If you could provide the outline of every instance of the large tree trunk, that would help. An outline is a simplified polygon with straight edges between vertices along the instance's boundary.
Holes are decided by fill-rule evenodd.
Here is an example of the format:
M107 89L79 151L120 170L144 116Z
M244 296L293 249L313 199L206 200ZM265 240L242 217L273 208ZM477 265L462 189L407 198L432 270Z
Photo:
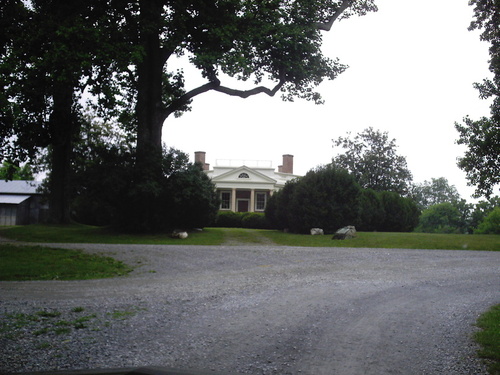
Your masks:
M53 223L66 224L70 222L70 195L71 185L70 181L71 169L71 159L73 148L73 138L78 125L74 118L72 110L73 104L73 89L72 85L58 84L53 97L54 102L53 109L50 120L50 128L52 149L51 156L50 192L49 201L49 222Z
M161 54L160 41L159 33L162 13L162 2L157 0L140 0L140 42L143 49L143 56L142 60L138 65L138 86L137 109L138 122L137 139L137 164L140 169L154 167L150 165L151 159L151 155L161 155L162 145L162 128L164 119L164 114L162 102L162 76L163 62Z

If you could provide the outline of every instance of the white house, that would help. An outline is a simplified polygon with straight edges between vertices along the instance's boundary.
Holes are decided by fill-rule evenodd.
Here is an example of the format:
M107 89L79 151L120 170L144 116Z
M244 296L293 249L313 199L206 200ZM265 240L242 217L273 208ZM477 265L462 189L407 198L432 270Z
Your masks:
M43 220L48 208L42 201L42 195L38 190L41 184L39 181L26 181L22 180L10 181L0 180L0 225L21 225L37 223Z
M272 166L272 161L226 160L217 160L213 169L210 169L210 165L205 162L206 153L201 150L195 153L195 162L201 164L205 172L211 179L215 185L221 201L220 211L248 212L264 212L268 199L276 191L284 187L285 183L300 176L293 174L293 155L283 155L283 164L279 166L277 172Z

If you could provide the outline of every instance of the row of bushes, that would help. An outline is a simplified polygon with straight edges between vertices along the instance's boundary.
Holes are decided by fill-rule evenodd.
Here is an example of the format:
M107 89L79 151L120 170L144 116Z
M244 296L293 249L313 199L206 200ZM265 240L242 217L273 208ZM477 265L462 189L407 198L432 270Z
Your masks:
M405 198L394 192L379 192L367 189L362 189L351 174L332 165L328 165L308 172L303 178L288 182L283 189L273 195L269 201L266 210L266 215L273 228L280 229L287 229L295 233L308 233L310 228L317 227L321 228L327 233L332 233L338 229L347 225L355 225L358 230L365 231L410 232L417 226L420 213L416 204L411 198Z
M217 215L213 226L218 227L240 228L259 229L271 229L269 222L266 217L263 213L248 212L244 212L220 211Z

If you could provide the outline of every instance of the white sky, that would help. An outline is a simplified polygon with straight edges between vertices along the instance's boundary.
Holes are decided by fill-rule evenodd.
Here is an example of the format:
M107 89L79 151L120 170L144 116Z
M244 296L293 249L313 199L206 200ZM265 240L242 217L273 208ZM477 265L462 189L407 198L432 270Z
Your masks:
M480 99L472 84L490 76L488 69L488 44L480 41L478 32L469 32L467 28L472 18L472 8L468 6L468 0L375 0L380 10L363 17L355 17L335 24L331 31L324 34L323 50L325 55L349 66L348 70L333 81L326 81L318 88L326 102L319 106L307 101L283 102L279 96L272 98L265 95L242 99L214 92L203 94L195 98L190 112L177 119L167 118L163 131L163 140L167 146L178 148L193 157L194 151L206 151L207 163L214 165L217 159L271 160L274 168L281 164L283 154L294 154L294 173L302 175L316 166L329 163L334 155L343 150L334 150L332 140L351 131L353 135L369 127L388 132L390 138L396 139L399 154L405 156L415 183L445 176L457 188L462 197L469 200L474 189L466 184L465 174L456 165L456 157L463 155L465 148L454 143L459 136L453 125L468 114L474 119L489 115L489 102ZM196 71L185 71L194 87L201 82Z

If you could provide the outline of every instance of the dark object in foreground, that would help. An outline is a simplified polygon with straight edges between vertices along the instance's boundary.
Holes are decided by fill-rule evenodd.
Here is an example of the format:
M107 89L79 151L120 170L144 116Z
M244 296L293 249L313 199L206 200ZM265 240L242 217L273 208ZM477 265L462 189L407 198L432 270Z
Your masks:
M354 226L347 226L345 227L340 229L336 231L332 238L332 240L340 240L351 239L356 237L356 230Z
M26 373L19 373L15 375L230 375L218 372L210 371L185 370L154 366L150 367L132 368L104 369L81 370L55 371L32 372ZM0 375L7 375L7 373L0 372Z

